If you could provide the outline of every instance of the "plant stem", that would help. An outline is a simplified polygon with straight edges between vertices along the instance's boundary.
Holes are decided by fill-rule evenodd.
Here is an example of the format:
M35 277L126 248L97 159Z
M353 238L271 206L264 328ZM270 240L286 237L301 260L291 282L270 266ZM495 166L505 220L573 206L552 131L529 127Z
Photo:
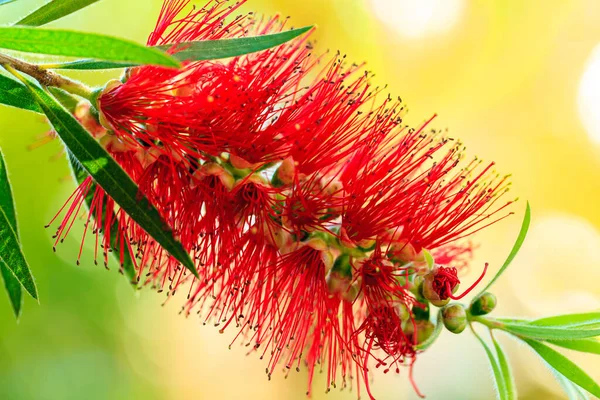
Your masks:
M470 322L478 322L486 326L491 330L492 329L499 329L503 330L504 328L504 324L500 322L488 319L478 316L474 316L469 312L467 312L467 317Z
M4 54L0 54L0 65L7 65L34 78L43 86L50 86L60 88L70 93L89 99L92 94L92 89L79 82L72 80L40 66L23 61Z

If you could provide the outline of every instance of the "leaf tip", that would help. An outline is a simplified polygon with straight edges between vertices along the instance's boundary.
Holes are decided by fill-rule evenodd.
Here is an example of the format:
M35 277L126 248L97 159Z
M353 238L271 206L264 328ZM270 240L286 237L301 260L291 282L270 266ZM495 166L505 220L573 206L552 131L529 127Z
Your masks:
M37 288L36 288L34 284L32 287L28 288L26 288L27 291L31 296L33 298L37 301L38 304L40 304Z
M200 279L199 273L198 272L192 260L188 255L186 262L184 265L187 269L191 271L194 276L198 279Z

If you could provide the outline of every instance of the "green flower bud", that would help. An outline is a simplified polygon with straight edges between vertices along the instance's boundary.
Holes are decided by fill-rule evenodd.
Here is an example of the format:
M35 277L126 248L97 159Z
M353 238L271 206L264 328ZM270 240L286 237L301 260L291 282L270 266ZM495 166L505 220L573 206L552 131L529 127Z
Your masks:
M440 285L437 279L437 270L433 270L428 274L425 277L422 284L421 289L422 296L432 304L437 307L442 307L449 303L450 299L445 293L446 288L442 285Z
M409 320L411 315L410 311L407 306L403 304L399 304L396 308L397 313L401 320L404 322Z
M474 299L471 304L470 309L471 314L476 316L483 315L487 314L494 310L497 304L497 300L496 296L491 293L487 292Z
M430 321L420 320L415 321L407 320L404 325L405 325L403 330L405 334L410 340L414 342L414 333L416 327L416 343L412 343L415 345L422 343L430 337L435 329L435 325Z
M415 305L412 309L413 314L415 319L418 320L429 320L430 316L430 307L428 303L424 301L420 303L424 306L422 307L417 306L419 305Z
M335 265L332 270L330 270L326 277L326 282L330 293L339 295L342 299L351 303L356 300L359 291L359 287L353 281L351 276L348 276L335 270Z
M441 310L443 319L444 326L451 332L457 334L461 333L465 329L467 325L467 317L465 308L463 305L454 303L456 304L447 305Z
M457 300L462 297L471 290L475 286L473 286L466 291L459 297L454 297L453 294L457 291L460 281L457 276L457 272L456 268L450 267L437 266L425 276L422 288L422 294L424 298L431 302L434 306L441 307L445 306L452 299Z
M352 278L352 266L350 260L350 256L346 254L342 254L337 257L335 261L333 266L333 270L346 277ZM319 232L314 236L319 238Z

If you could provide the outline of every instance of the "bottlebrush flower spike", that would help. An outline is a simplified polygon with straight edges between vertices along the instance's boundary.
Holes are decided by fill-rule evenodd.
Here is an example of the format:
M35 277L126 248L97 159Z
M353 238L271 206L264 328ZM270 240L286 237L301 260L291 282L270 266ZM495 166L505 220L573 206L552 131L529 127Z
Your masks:
M464 163L464 145L430 128L433 117L414 130L404 123L405 105L371 85L371 75L356 65L348 65L341 54L314 56L308 34L276 48L227 60L187 62L179 70L150 66L130 68L119 81L109 83L97 98L99 122L88 107L79 107L78 116L138 185L194 259L201 279L195 279L157 244L99 188L91 192L91 180L86 180L69 200L56 239L62 240L83 208L84 198L93 196L88 224L96 238L96 247L111 251L109 229L118 228L120 254L126 251L135 259L138 278L171 296L180 289L187 292L184 314L198 313L204 323L212 322L221 331L237 329L233 342L242 343L266 360L269 377L280 368L288 372L307 367L310 393L316 365L327 372L327 388L353 385L360 394L362 384L373 399L369 378L377 370L400 372L406 365L411 382L419 344L431 334L430 307L460 296L452 294L459 282L458 270L465 267L475 246L464 239L509 215L510 201L501 200L509 185L506 177L500 177L478 159ZM211 1L204 7L186 12L188 0L166 0L148 45L172 44L170 53L182 50L178 43L281 32L287 23L278 18L257 20L251 15L235 16L242 2ZM425 249L437 259L432 270Z

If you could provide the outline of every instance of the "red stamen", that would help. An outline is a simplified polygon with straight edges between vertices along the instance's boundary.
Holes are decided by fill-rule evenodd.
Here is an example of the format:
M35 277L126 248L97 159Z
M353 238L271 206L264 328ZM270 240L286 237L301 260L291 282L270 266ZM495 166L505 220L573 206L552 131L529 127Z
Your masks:
M467 289L460 295L455 297L452 293L452 291L449 287L449 283L446 283L447 287L447 291L448 297L454 300L459 300L461 299L476 287L481 281L485 275L486 272L489 264L485 263L484 269L482 273L478 279Z

